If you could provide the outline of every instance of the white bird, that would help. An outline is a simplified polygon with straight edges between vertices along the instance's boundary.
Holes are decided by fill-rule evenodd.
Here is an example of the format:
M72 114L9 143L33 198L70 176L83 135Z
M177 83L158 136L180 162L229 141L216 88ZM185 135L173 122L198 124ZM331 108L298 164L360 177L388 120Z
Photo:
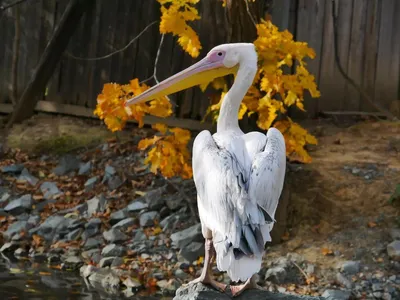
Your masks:
M254 275L260 271L266 241L271 241L270 232L273 226L275 213L283 186L286 166L285 143L280 131L271 127L266 135L259 132L244 133L240 128L238 122L238 113L241 102L251 85L257 71L257 54L252 43L234 43L220 45L212 49L205 58L188 68L154 86L136 97L127 101L127 106L163 96L230 74L236 74L234 83L223 99L217 124L217 131L213 135L205 129L194 140L192 159L194 180L197 191L197 204L202 227L202 232L205 239L205 261L201 276L192 282L202 282L224 291L227 286L211 278L211 263L215 257L219 271L226 271L233 282L243 281L244 283L230 287L234 297L249 288L258 288Z

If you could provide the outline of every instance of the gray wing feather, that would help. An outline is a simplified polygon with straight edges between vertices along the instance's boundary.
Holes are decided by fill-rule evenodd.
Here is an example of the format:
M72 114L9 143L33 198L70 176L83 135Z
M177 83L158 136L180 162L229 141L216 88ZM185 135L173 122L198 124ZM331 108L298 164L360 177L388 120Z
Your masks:
M267 133L267 141L264 151L257 154L254 159L251 168L248 193L251 200L256 202L270 217L274 219L275 213L283 187L286 165L286 157L285 142L283 136L280 131L274 128L270 128Z

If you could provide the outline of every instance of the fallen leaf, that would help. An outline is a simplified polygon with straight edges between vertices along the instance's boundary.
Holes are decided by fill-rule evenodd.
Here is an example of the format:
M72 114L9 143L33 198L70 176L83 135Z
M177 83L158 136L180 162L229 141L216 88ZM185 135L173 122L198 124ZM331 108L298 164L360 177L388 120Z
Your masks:
M377 226L377 223L370 221L371 222L367 222L369 223L367 224L369 228L373 228Z
M331 255L333 254L333 251L327 248L322 248L321 251L324 256Z

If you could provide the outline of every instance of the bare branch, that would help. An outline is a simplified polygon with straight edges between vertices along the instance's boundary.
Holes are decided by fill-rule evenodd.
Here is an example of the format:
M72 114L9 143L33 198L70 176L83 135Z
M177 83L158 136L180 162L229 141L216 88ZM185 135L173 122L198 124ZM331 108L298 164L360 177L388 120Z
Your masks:
M106 59L111 57L114 55L124 51L132 44L142 35L152 26L157 23L158 23L158 21L154 21L148 25L135 37L125 46L122 48L104 56L92 58L84 58L75 56L67 51L65 52L67 56L68 56L74 59L79 60L90 61L94 61Z
M2 5L0 5L0 11L4 11L15 6L24 2L29 1L27 0L18 0L13 2L12 2L8 4Z
M257 25L255 20L252 14L251 14L249 5L248 0L244 0L246 5L246 9L249 16L251 20L255 27L257 26L255 25Z

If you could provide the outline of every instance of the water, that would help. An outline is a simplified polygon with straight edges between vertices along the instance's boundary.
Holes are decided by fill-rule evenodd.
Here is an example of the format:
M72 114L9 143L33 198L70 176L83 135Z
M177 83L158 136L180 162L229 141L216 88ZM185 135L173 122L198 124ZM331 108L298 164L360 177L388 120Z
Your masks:
M84 300L107 299L129 299L138 300L173 299L170 297L167 298L158 296L127 296L121 292L117 292L113 294L107 293L104 289L98 288L94 288L75 272L62 271L48 268L45 264L33 264L28 261L13 261L3 255L0 258L0 291L1 299L8 300L26 299L33 300L57 300L61 299L66 300Z

